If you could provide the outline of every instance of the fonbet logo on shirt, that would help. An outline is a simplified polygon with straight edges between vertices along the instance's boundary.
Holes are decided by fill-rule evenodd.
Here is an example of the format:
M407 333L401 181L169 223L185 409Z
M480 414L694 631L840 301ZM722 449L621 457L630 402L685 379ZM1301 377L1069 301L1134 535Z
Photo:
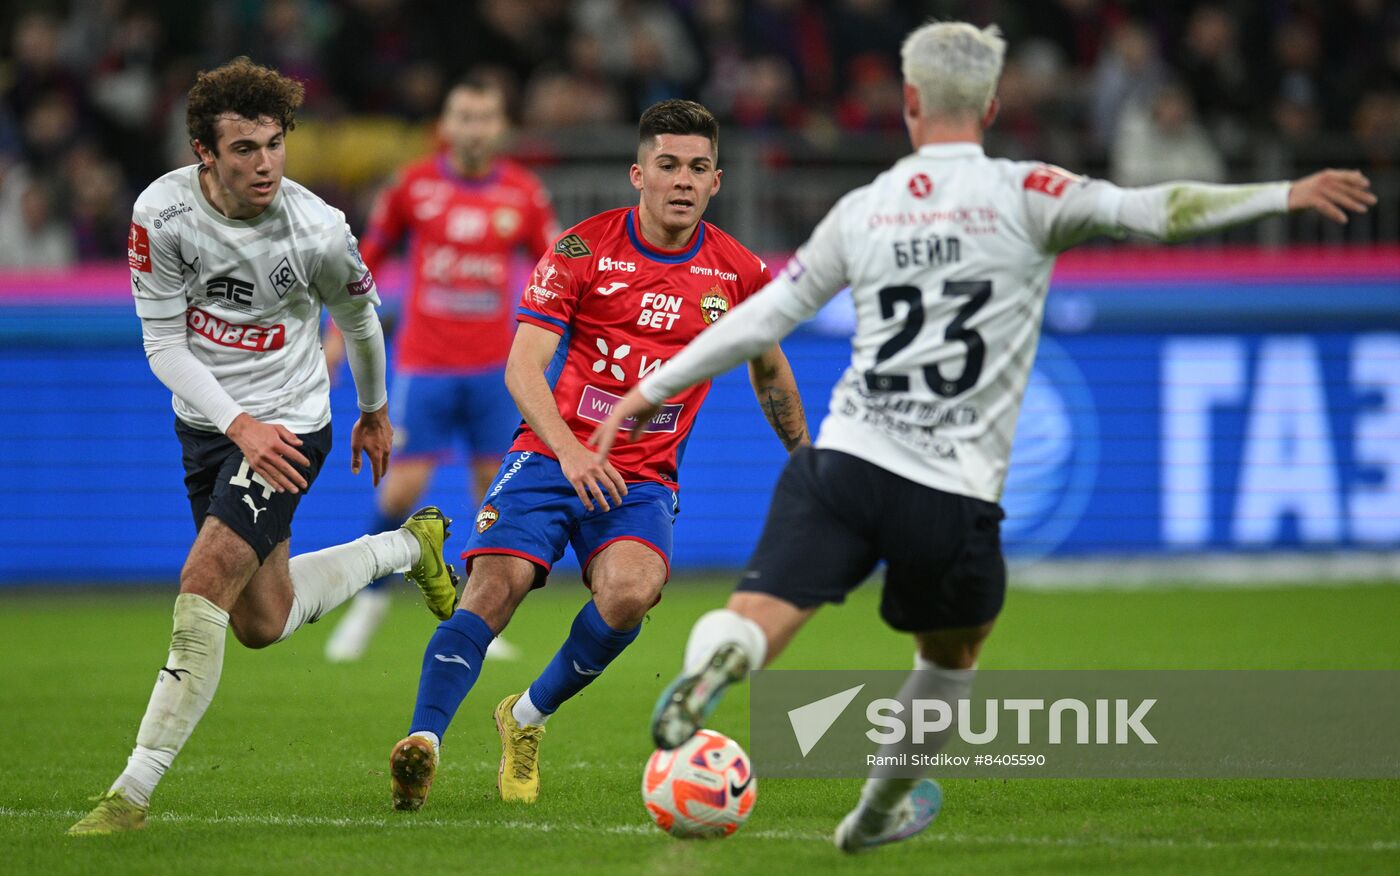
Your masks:
M230 323L195 307L187 309L187 326L189 330L218 345L257 352L275 351L283 348L286 338L286 325L261 326Z
M638 326L661 329L670 331L680 316L684 299L678 295L673 295L657 292L644 292L640 300L641 312L637 322Z
M552 264L546 264L541 268L537 268L530 283L525 291L526 296L532 299L537 303L543 305L560 296L556 288L559 275L558 269Z

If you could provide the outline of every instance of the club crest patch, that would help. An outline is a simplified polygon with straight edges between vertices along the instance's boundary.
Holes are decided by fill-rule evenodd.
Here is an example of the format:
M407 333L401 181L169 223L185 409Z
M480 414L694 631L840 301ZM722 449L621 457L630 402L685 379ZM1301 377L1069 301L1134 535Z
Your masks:
M499 520L500 514L492 505L488 504L482 507L477 516L475 522L475 526L478 533L484 533L491 528L492 525Z
M717 285L711 287L706 295L701 299L700 304L702 315L706 325L711 325L729 311L730 303Z
M579 235L571 233L558 240L554 247L554 253L570 258L581 258L591 255L591 250Z

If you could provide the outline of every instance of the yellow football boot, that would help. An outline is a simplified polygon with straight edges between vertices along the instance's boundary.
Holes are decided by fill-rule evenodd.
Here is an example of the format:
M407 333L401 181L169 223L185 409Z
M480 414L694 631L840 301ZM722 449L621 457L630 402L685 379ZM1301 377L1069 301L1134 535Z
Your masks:
M402 527L416 538L420 546L420 559L405 573L405 577L419 588L430 611L442 621L451 617L460 598L457 575L451 564L442 562L443 545L450 533L451 521L436 506L426 506L412 514Z
M97 801L97 805L85 816L68 829L67 834L71 836L85 836L106 835L137 830L145 827L148 807L138 805L127 800L123 790L118 789L109 791L93 799Z
M516 694L507 697L496 707L494 715L502 746L502 754L498 776L498 790L503 801L533 803L538 799L540 783L538 760L539 742L545 730L545 726L522 726L513 718L512 709L523 694Z

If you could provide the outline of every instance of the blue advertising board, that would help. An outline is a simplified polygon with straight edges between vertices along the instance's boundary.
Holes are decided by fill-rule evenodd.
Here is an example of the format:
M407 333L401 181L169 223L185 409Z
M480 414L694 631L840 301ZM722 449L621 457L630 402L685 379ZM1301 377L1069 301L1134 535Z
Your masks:
M1400 278L1385 274L1333 282L1169 280L1056 282L1020 421L1006 491L1004 541L1012 558L1188 554L1194 552L1393 550L1400 546ZM149 373L130 306L107 304L76 308L30 304L0 308L0 518L0 582L173 581L193 535L167 392ZM758 535L784 455L754 402L741 369L717 379L685 453L674 563L677 570L742 566ZM346 541L362 533L374 504L368 477L349 474L348 433L355 414L353 392L344 379L333 393L337 439L331 458L295 518L294 552ZM847 326L839 304L783 344L799 380L814 432L848 355ZM440 504L459 520L451 547L459 550L475 512L460 464L441 470L425 500Z

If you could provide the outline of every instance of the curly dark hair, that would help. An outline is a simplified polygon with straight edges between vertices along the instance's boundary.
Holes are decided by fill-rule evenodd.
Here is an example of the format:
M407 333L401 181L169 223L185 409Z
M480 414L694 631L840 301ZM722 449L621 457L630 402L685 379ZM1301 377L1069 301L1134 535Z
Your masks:
M667 99L654 104L644 111L639 121L639 144L644 145L661 134L695 135L707 137L716 151L718 147L719 125L713 114L699 102L681 99Z
M302 104L304 93L302 84L270 68L255 64L246 56L241 56L212 71L201 71L189 93L186 120L191 146L196 140L217 155L217 122L221 116L231 113L254 120L267 116L281 124L284 132L289 132L295 128L295 112Z

